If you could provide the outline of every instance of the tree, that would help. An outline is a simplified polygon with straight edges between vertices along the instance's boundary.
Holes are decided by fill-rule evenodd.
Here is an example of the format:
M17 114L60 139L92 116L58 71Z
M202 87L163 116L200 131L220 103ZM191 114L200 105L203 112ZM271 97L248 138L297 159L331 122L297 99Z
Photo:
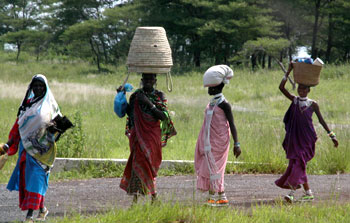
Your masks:
M50 34L44 31L31 30L27 32L25 40L25 45L29 46L27 47L32 47L35 55L36 55L36 59L38 62L40 53L48 48L48 45L51 37Z
M283 51L286 50L289 58L289 61L292 60L292 56L295 52L296 47L299 45L303 46L306 44L305 39L309 31L309 22L305 22L305 17L307 13L305 9L301 8L297 1L281 0L275 0L271 1L268 1L268 7L272 9L271 15L278 21L282 23L279 30L281 34L281 37L286 39L290 42L290 46L279 53L283 55ZM280 56L280 62L283 58Z
M266 34L273 35L277 35L276 28L279 24L273 21L271 16L268 15L269 10L263 9L259 1L248 1L234 0L236 1L220 0L215 1L209 0L177 0L173 1L167 0L138 0L144 7L144 14L146 17L142 19L141 23L145 24L162 26L166 29L171 41L175 58L190 56L196 66L200 66L202 60L212 63L229 63L229 59L238 53L246 40L263 36Z
M260 54L264 54L269 56L277 60L278 56L282 50L287 48L290 46L290 42L286 39L281 38L277 39L267 38L259 38L256 40L250 40L245 43L243 47L244 50L242 51L243 55L247 56L251 56L252 69L254 70L257 65L255 60L254 55ZM260 64L264 67L266 65L262 64Z
M28 31L24 30L20 30L22 31L13 32L9 32L2 36L1 35L1 40L6 43L15 44L17 48L16 62L19 58L21 52L22 46L25 40L28 33Z
M173 0L175 1L167 0L139 0L137 1L142 7L142 14L141 25L154 26L160 26L164 27L166 31L171 43L174 42L173 53L176 54L176 53L180 54L184 57L190 56L196 66L200 66L201 62L201 55L206 46L205 46L199 33L199 27L203 26L207 17L210 13L208 5L210 2L202 0Z
M237 55L242 48L243 44L248 40L253 40L260 37L267 36L272 37L280 35L277 29L280 25L280 23L273 20L273 18L267 14L271 11L264 8L263 1L225 1L224 0L215 2L218 3L211 8L213 8L212 15L201 29L202 35L208 40L206 45L213 45L213 50L210 56L215 58L215 64L228 63L230 59Z
M101 71L101 65L100 67L101 59L101 55L103 55L103 48L99 38L99 34L103 32L103 28L99 20L90 19L92 20L85 21L71 26L61 35L61 39L68 45L69 53L78 57L87 58L91 58L91 55L93 55L93 59L96 63L98 70ZM88 49L91 49L89 54Z
M2 31L7 33L1 38L4 42L16 44L17 48L17 52L16 61L18 61L20 54L22 46L31 30L37 28L39 24L36 20L38 16L40 7L39 8L38 0L29 1L25 0L19 1L8 0L4 0L1 4L1 16L2 18L0 26L5 27Z
M327 11L328 13L328 20L327 39L326 60L327 62L338 61L349 61L350 57L350 17L349 13L350 9L350 2L345 0L331 0Z
M49 32L53 34L52 42L55 43L56 51L67 52L65 49L60 49L63 44L61 43L62 38L60 36L71 26L90 20L96 20L100 21L103 20L103 11L114 6L115 2L116 1L110 0L50 0L50 3L45 11L48 15L45 19L45 23ZM102 47L107 47L104 45L105 41L102 35L96 35L100 40ZM109 50L104 49L103 52L107 52Z
M114 59L114 63L117 63L117 60L124 58L128 55L129 47L134 34L137 27L141 25L140 20L144 17L140 8L143 6L135 2L117 5L115 8L108 9L103 13L104 17L103 21L104 31L104 35L106 36L107 44L109 47L110 54L112 54Z

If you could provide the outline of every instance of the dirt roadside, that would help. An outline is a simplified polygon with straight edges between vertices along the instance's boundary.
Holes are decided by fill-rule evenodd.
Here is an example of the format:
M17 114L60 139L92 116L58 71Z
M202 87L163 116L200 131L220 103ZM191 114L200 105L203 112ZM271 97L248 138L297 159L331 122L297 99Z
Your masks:
M103 178L99 179L81 180L55 182L50 182L45 203L50 212L49 217L58 216L63 216L75 212L84 214L105 211L114 207L123 208L129 208L132 198L119 188L120 178ZM225 175L225 190L231 205L234 208L240 208L249 207L253 204L262 203L273 205L276 200L280 200L288 191L277 188L273 183L280 175L249 175ZM184 203L192 203L190 202L202 203L205 199L207 194L203 194L195 190L196 179L195 176L174 176L170 177L159 177L157 180L158 191L160 200L164 202L169 202L178 201ZM316 198L314 202L319 202L332 200L343 203L350 203L350 174L342 174L338 175L309 175L309 181ZM9 192L6 188L6 184L0 184L0 222L7 222L20 221L24 219L25 213L18 208L18 192ZM299 190L297 196L301 195L303 191Z

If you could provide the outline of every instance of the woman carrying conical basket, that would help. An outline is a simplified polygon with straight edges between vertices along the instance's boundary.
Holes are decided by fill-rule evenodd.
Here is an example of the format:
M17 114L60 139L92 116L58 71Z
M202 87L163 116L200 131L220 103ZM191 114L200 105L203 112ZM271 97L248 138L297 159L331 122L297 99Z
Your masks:
M137 202L138 195L142 195L151 194L153 202L157 198L156 183L157 173L162 160L162 149L166 144L168 139L177 133L169 115L167 107L167 100L163 92L155 89L157 74L164 73L169 73L172 65L171 52L169 44L166 37L165 30L161 27L138 27L133 38L129 52L127 64L129 72L136 72L142 74L141 83L141 87L132 94L126 107L127 120L126 129L126 134L129 138L130 154L120 185L120 187L130 195L134 196L134 202ZM124 86L119 86L118 92L123 91Z

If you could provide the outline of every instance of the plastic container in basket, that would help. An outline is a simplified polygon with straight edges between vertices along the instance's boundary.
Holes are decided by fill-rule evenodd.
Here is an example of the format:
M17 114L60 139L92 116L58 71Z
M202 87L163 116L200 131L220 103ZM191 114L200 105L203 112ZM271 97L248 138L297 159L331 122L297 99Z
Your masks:
M293 71L294 81L299 84L302 84L308 86L316 86L319 82L320 78L320 74L322 67L317 65L309 64L301 62L293 62Z

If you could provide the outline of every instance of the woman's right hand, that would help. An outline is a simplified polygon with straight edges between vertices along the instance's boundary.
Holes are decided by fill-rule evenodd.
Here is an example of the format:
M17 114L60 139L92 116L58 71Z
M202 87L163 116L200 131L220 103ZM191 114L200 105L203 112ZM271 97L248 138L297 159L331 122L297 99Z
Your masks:
M290 61L287 72L286 71L286 76L288 76L292 70L293 69L293 65L292 61Z
M122 91L123 86L121 86L123 85L119 86L116 90L118 93ZM124 91L125 93L125 89L123 89Z

